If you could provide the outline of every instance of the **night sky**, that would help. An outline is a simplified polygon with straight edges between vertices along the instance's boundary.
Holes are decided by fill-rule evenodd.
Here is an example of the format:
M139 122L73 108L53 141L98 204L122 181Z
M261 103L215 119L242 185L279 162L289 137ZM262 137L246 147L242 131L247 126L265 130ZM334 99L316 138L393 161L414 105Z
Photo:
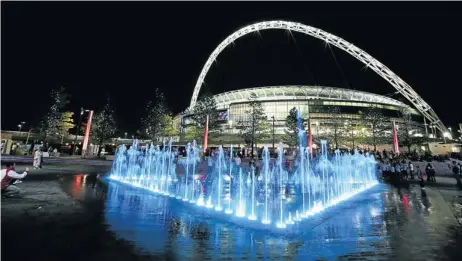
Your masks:
M138 128L145 106L157 86L165 93L169 105L174 112L180 112L188 106L198 76L208 57L217 45L235 30L254 22L275 19L294 21L320 28L341 37L363 49L395 72L430 104L445 124L454 126L462 120L461 62L462 58L462 3L397 2L365 3L262 2L250 3L229 2L203 3L179 2L104 2L44 3L2 2L1 19L2 67L2 129L16 129L19 122L26 121L29 126L36 124L49 108L48 94L52 89L64 86L72 95L70 109L76 113L81 107L99 110L109 96L117 113L120 132L132 133ZM383 94L393 93L395 89L371 70L363 70L364 65L351 56L332 46L333 52L320 40L294 32L292 37L287 31L270 30L246 36L224 51L208 73L204 90L214 93L251 87L288 84L313 84L349 88Z

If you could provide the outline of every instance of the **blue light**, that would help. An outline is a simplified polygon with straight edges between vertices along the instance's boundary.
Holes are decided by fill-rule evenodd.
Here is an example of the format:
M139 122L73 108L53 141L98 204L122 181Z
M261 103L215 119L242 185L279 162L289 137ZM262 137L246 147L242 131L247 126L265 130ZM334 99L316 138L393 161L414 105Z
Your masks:
M217 212L223 212L228 215L216 214L230 220L234 217L244 217L267 226L274 222L277 228L282 229L318 214L378 184L377 178L375 174L376 162L372 156L361 154L355 151L353 155L347 154L341 155L338 149L332 157L327 154L327 143L321 140L321 153L315 159L309 152L309 148L301 145L296 159L297 169L292 174L286 169L282 142L278 147L278 156L276 160L271 160L268 147L264 147L262 155L262 168L258 176L254 168L246 169L234 164L232 158L227 158L229 154L220 146L217 154L212 156L213 167L203 178L199 178L203 173L195 173L207 163L200 160L198 147L195 142L187 145L185 158L181 158L175 163L175 155L172 149L172 139L166 145L165 141L162 147L151 145L143 152L139 150L137 141L128 149L123 145L118 148L109 178L139 188L144 188L157 194L176 199L200 208L213 209ZM306 139L304 131L299 129L300 144ZM177 170L177 166L182 166L183 172Z

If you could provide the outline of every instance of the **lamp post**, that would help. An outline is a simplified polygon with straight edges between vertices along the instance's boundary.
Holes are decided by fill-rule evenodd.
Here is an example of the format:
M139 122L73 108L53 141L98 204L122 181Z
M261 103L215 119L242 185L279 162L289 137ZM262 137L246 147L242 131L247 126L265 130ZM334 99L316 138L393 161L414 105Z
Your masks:
M77 127L75 134L74 143L74 150L73 150L75 154L77 147L77 136L79 135L80 129L81 124L82 116L84 113L84 112L88 112L90 110L84 110L81 106L80 116L79 114L79 119Z
M22 128L25 123L23 120L22 122L19 123L21 124L18 124L19 132L21 136L22 133L21 132Z
M275 119L274 115L270 118L272 118L272 148L274 154L275 146Z
M434 140L436 137L434 130L435 130L435 126L433 125L428 126L430 127Z

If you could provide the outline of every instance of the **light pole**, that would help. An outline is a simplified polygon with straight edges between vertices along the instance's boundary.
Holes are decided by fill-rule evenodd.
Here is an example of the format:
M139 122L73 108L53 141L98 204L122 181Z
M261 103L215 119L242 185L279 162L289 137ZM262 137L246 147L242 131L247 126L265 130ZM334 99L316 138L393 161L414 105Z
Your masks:
M22 133L21 132L22 128L25 123L24 121L22 122L19 123L21 124L18 124L19 132L21 136Z
M272 148L274 154L275 148L275 119L274 115L270 118L272 118Z
M125 139L127 139L128 132L127 134L127 132L123 133L125 134Z
M428 126L430 127L433 137L433 139L436 139L435 128L435 126L433 125Z
M79 119L77 127L75 134L74 145L74 153L76 152L77 146L77 136L79 135L80 129L81 124L82 116L84 113L84 112L88 112L90 110L84 110L81 106L80 116L79 114Z

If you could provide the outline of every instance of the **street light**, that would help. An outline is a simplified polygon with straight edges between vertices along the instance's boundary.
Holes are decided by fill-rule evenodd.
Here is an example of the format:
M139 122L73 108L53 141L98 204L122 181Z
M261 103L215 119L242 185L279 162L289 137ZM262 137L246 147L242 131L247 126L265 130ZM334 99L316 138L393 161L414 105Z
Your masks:
M82 116L84 113L85 112L89 112L89 110L87 109L83 109L83 107L81 107L80 115L79 116L79 120L75 134L74 145L74 153L76 152L77 146L77 136L79 135L80 129L81 124Z
M20 134L21 136L21 130L23 126L25 123L23 120L22 123L21 121L19 125L18 123L18 126Z

